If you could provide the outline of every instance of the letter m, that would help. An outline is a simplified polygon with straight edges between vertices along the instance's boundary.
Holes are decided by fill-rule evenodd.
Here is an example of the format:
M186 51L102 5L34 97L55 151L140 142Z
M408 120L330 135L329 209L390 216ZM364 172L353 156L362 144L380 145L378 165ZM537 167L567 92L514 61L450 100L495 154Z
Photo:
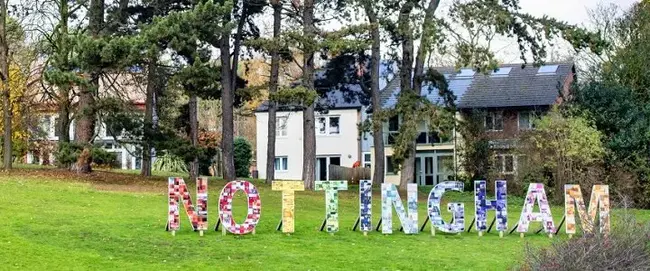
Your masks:
M609 190L607 185L594 185L592 191L588 210L585 206L581 190L579 185L571 184L567 184L565 187L565 215L566 219L565 230L567 234L575 234L576 230L576 222L575 215L577 206L577 212L580 218L582 228L585 233L593 233L593 229L596 222L596 212L598 208L600 222L600 232L606 234L610 232L610 222L609 211L610 207L609 196Z

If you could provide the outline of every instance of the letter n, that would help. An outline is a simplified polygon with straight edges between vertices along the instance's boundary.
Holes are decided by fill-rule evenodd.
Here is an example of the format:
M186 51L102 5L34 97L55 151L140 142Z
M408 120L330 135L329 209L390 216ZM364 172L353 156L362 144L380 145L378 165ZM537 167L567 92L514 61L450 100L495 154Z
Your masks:
M168 180L168 213L167 230L176 231L180 228L179 208L180 208L181 201L194 231L201 230L199 231L207 230L207 201L208 197L207 190L207 178L198 177L196 181L197 197L197 206L195 208L192 202L187 186L182 178L170 177Z
M419 233L418 226L417 199L417 184L407 184L407 195L408 217L397 190L394 184L384 183L382 185L382 233L387 234L392 234L392 206L395 205L395 210L400 220L404 233L409 234L415 234Z

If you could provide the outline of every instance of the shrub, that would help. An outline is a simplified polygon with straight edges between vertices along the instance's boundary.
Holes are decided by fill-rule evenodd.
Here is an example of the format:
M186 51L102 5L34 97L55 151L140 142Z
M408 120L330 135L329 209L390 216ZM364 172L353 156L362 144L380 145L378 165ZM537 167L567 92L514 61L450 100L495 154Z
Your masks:
M157 157L155 161L152 166L152 171L174 172L183 173L187 173L188 171L187 165L183 159L177 156L170 154L164 154L164 155Z
M60 167L67 168L76 163L78 156L83 148L81 145L74 143L59 142L58 149L55 153L55 157L56 165Z
M246 178L250 176L250 172L249 169L252 157L252 148L249 142L247 142L243 137L239 137L234 140L234 161L236 176L239 177L244 177Z
M527 246L525 262L521 268L523 270L650 270L650 225L638 223L633 214L625 214L622 220L617 223L608 236L598 234L556 242L550 247L542 249L532 249Z
M109 152L102 148L93 147L92 152L92 157L93 165L94 165L101 168L119 168L120 164L117 160L117 154L115 153Z

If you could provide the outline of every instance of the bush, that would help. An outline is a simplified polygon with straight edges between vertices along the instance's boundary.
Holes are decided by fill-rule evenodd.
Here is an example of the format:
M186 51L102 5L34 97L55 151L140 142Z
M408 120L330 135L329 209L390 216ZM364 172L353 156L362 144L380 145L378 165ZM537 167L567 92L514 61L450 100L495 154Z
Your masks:
M650 225L638 223L633 214L624 214L622 221L616 224L609 236L598 234L556 242L551 247L543 249L533 249L527 248L525 262L521 268L523 270L650 270Z
M117 160L117 154L115 153L109 152L102 148L93 147L92 152L92 159L93 165L102 168L119 168L121 164Z
M75 143L68 143L60 142L58 148L55 154L55 158L57 166L61 167L68 168L77 162L78 156L83 151L83 146L79 144ZM103 168L116 168L120 167L120 163L117 160L117 154L109 152L102 148L98 147L93 147L91 155L92 155L92 161L93 165Z
M185 161L181 158L177 156L170 154L164 154L164 155L157 157L155 161L152 166L152 170L155 171L170 172L187 173L188 171L187 165Z
M239 137L234 140L234 161L236 176L238 177L242 177L246 178L250 176L250 172L249 169L252 157L252 148L250 144L243 137Z

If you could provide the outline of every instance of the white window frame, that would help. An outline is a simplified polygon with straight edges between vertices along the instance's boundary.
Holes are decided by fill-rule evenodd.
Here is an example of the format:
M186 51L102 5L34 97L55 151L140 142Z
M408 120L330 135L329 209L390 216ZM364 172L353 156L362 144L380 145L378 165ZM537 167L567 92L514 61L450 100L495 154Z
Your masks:
M288 136L288 116L276 116L276 138L284 138ZM283 121L282 125L279 126L282 120Z
M362 155L362 167L364 167L365 169L366 166L371 167L372 165L372 156L371 152L363 152ZM370 155L369 160L366 160L366 155Z
M274 160L274 168L276 172L286 172L289 170L288 163L288 156L276 156ZM277 162L278 160L280 163L279 168ZM282 169L285 168L287 169Z
M321 136L340 136L342 131L341 126L341 116L339 115L324 115L320 116L317 116L315 119L317 125L315 131L316 135ZM338 126L339 124L338 130L339 128L338 133L331 133L330 129L330 125L332 117L333 118L338 118ZM321 133L318 126L319 123L321 118L325 118L325 133Z
M535 112L533 111L519 111L517 115L517 122L518 130L534 130L533 120L536 116ZM529 127L521 127L520 124L521 114L523 113L527 113L528 115L528 117Z
M504 128L503 111L489 111L491 112L487 112L487 114L484 119L484 126L487 131L503 131ZM495 129L495 124L496 116L499 115L500 115L501 123L501 129ZM492 128L488 128L487 121L487 119L488 115L492 117Z
M495 155L495 159L496 159L501 156L501 168L496 168L497 173L500 173L506 175L513 175L517 173L517 167L518 161L517 163L518 156L514 154L499 154ZM512 166L513 171L507 171L506 168L506 157L511 157L513 162L512 161L513 168Z

